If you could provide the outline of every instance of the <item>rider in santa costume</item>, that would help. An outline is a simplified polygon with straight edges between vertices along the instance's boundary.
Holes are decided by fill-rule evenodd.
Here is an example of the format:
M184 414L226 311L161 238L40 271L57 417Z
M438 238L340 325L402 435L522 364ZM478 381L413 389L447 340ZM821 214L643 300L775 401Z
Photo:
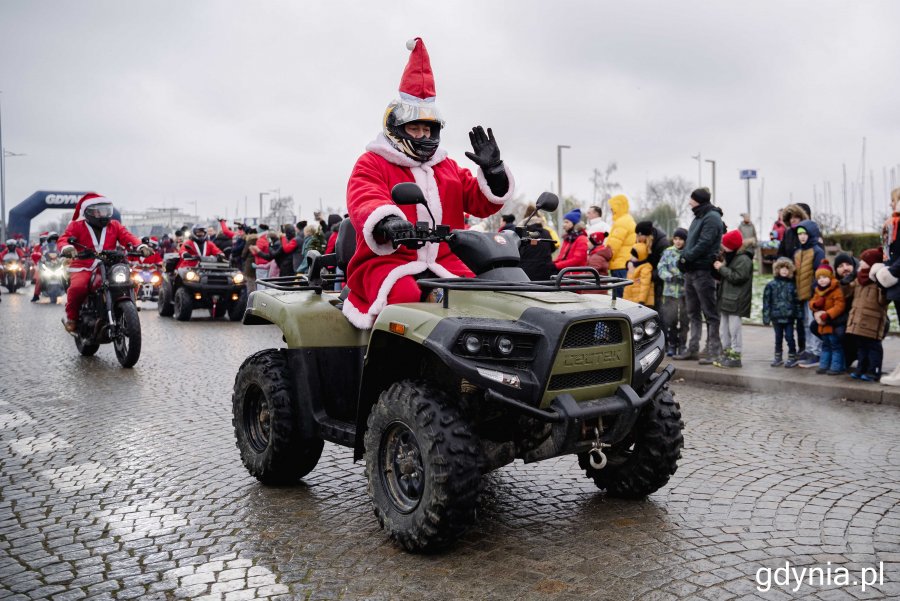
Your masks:
M225 259L225 255L208 237L207 231L204 226L197 224L192 227L190 238L183 243L180 251L181 258L176 268L189 267L196 267L199 263L199 259L187 259L188 256L200 257L209 256L217 256L221 262Z
M107 198L95 193L87 193L78 202L72 219L61 237L61 255L71 258L86 248L98 252L104 250L115 250L118 244L126 248L135 248L146 256L152 253L151 249L130 232L118 221L112 219L113 205ZM67 291L65 329L70 333L74 333L81 306L88 294L91 274L100 261L95 258L74 258L69 265L69 287ZM70 237L75 239L75 244L69 242Z
M400 82L399 97L389 104L383 118L383 129L358 160L348 182L347 205L350 218L357 233L357 249L348 266L350 294L343 304L342 312L354 326L363 329L371 328L378 314L388 304L421 301L422 293L413 276L429 271L437 277L464 277L473 275L449 249L446 243L428 243L421 249L392 248L392 240L412 237L415 221L430 221L427 210L421 205L398 206L391 201L391 190L397 183L414 182L420 186L437 224L445 224L454 229L464 229L464 212L484 218L498 211L514 195L514 179L500 157L500 151L490 129L476 127L468 134L474 151L465 154L479 166L476 176L449 158L445 149L439 147L440 133L444 123L435 104L436 91L429 56L420 37L406 43L411 55Z

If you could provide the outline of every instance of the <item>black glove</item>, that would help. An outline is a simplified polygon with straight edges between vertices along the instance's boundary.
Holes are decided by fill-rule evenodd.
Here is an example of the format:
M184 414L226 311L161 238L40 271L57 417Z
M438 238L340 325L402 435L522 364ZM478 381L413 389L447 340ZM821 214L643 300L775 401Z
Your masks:
M219 262L221 263L226 261L226 258L224 254L218 254L217 257L217 262Z
M499 148L494 137L491 129L489 127L486 135L483 126L476 126L469 132L469 136L474 152L465 152L466 156L481 167L487 173L498 173L503 171Z
M505 196L509 190L509 182L500 154L499 148L489 127L486 135L482 126L475 126L469 134L470 139L475 153L466 152L466 156L482 168L488 186L493 194L499 197Z
M406 238L410 238L414 237L414 228L413 224L406 220L395 215L389 215L377 223L373 229L373 233L376 239L385 242Z

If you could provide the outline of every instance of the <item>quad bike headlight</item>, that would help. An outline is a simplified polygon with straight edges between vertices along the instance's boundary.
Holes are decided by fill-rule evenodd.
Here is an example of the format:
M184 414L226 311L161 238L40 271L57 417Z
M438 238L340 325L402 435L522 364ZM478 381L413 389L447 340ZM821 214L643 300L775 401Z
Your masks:
M188 281L197 281L199 280L199 276L197 272L190 270L188 270L185 275L185 280Z
M153 274L150 279L151 283L155 284L160 282L161 279L159 275L157 274Z
M471 354L477 354L481 350L482 346L482 342L480 337L475 334L469 334L463 339L464 347L467 352Z
M239 272L234 274L232 279L234 284L242 284L244 281L244 275Z
M495 348L498 353L503 356L510 356L515 349L515 346L511 338L504 336L499 336L495 342Z
M647 337L654 337L659 330L659 324L655 319L651 319L644 323L644 332Z
M636 325L633 329L633 342L637 342L641 341L644 337L645 333L644 329L642 325Z
M136 283L142 283L142 277L140 273L133 273L132 276L132 280Z

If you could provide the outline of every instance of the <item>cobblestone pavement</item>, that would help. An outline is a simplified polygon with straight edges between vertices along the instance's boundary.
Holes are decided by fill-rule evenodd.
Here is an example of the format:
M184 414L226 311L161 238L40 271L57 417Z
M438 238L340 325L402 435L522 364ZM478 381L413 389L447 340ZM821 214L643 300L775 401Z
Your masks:
M487 476L476 527L454 548L440 555L414 556L398 550L379 530L365 492L362 465L352 463L350 450L328 445L319 465L300 486L262 488L241 467L230 424L230 387L239 362L252 351L281 343L277 330L201 319L184 324L143 311L144 354L134 370L120 369L108 344L93 358L81 358L59 323L61 307L29 305L27 294L3 295L0 311L4 356L0 386L0 599L439 599L816 599L899 598L900 590L900 418L899 408L810 399L786 382L784 394L766 395L675 384L686 422L684 460L669 486L640 503L602 497L569 457L528 466L516 464ZM760 593L755 579L759 569L783 568L787 560L795 567L848 568L850 584L789 583ZM877 568L883 562L883 584L866 588L852 584L865 568Z

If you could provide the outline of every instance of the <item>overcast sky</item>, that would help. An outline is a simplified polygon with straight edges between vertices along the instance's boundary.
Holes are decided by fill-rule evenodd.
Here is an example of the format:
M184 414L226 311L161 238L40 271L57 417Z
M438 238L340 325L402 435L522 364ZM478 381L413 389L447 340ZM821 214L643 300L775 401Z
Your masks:
M556 182L556 144L571 145L563 154L563 192L592 201L591 170L618 161L617 179L633 200L642 197L646 180L675 175L698 181L696 154L717 161L718 198L732 224L747 204L738 169L754 167L765 180L765 219L790 198L813 204L813 186L830 180L834 205L839 205L843 162L851 179L859 176L864 135L879 215L887 202L884 171L894 167L900 180L900 2L603 2L529 1L501 2L369 2L85 1L3 0L0 4L0 80L3 146L28 156L7 158L7 210L38 189L97 190L128 210L178 205L207 216L243 213L245 197L255 217L260 192L276 189L300 201L304 218L319 204L344 207L345 182L357 157L379 131L383 109L394 96L408 56L405 40L418 35L425 40L435 72L438 102L447 123L441 142L462 165L469 166L467 131L476 123L492 127L521 194L532 199ZM753 184L753 214L758 213L760 179ZM703 184L710 184L710 166L704 163ZM872 207L867 202L865 224L871 224Z

